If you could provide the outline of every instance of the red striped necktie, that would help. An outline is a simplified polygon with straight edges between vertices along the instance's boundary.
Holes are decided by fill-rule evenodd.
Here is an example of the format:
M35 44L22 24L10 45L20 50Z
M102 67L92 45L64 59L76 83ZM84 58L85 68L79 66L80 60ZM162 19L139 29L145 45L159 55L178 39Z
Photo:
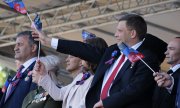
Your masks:
M118 71L118 70L123 62L124 62L125 58L125 54L124 56L123 54L119 62L113 71L106 83L107 84L105 84L100 97L101 97L102 100L106 98L108 96L108 92L111 84L112 84L112 82L114 79Z

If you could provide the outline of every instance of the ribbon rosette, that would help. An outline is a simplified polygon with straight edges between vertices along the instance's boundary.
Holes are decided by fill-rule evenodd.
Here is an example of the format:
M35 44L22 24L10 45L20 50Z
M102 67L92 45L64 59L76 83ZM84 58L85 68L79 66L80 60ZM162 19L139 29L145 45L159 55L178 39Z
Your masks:
M112 64L115 59L115 58L117 55L117 50L114 50L111 55L111 59L105 62L105 64Z

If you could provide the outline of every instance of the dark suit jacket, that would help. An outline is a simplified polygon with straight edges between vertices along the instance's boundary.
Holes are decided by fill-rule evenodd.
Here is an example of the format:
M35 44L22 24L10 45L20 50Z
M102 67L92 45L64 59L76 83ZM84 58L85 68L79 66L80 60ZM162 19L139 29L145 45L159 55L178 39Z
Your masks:
M104 108L152 108L152 97L154 89L155 83L154 79L153 78L153 73L145 64L140 61L136 62L132 68L130 68L131 64L129 60L127 60L118 74L114 81L110 90L110 96L107 98L103 100L103 102ZM104 75L107 69L109 69L111 65L106 65L105 62L111 58L111 54L114 50L118 50L119 53L120 51L116 44L111 46L108 48L103 56L102 55L96 48L86 44L79 42L73 41L59 40L58 45L57 51L64 53L73 55L94 63L99 63L99 65L97 69L93 80L90 88L87 94L86 99L86 107L88 108L92 108L96 102L98 102L100 98L100 94ZM152 68L156 71L160 70L159 69L159 63L157 57L157 55L153 53L145 47L144 47L143 43L137 50L144 54L145 58L143 60ZM116 59L120 56L120 52L116 58Z
M180 80L179 78L178 84L176 97L176 103L175 101L176 107L174 108L180 108Z
M23 76L22 77L18 83L15 87L14 89L6 101L5 102L5 97L6 91L3 95L2 100L1 98L0 108L21 108L22 104L23 101L25 97L29 91L35 89L37 87L35 83L32 83L32 78L30 75L29 80L25 81L25 77L27 76L28 72L32 70L34 66L35 62L33 63L23 72Z
M176 95L177 91L176 93L177 90L178 82L180 75L180 69L177 70L177 71L172 74L172 76L174 79L174 85L171 93L170 94L166 88L161 88L157 86L155 90L154 96L153 99L153 108L175 108Z

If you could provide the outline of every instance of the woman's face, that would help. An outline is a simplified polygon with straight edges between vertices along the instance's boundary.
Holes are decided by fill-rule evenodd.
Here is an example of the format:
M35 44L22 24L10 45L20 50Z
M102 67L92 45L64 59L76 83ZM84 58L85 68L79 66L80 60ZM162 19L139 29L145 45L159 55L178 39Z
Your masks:
M73 56L69 55L66 60L66 66L67 64L66 69L66 70L72 73L75 72L81 68L82 62L80 58Z

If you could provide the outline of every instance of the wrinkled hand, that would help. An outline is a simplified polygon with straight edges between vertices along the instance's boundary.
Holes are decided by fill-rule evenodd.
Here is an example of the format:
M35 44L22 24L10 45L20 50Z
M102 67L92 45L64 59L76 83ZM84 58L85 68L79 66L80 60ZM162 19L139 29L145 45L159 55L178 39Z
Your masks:
M41 77L45 76L47 73L47 71L44 64L39 60L37 60L32 72L32 74L33 82L38 83L38 81L39 81Z
M95 104L93 108L104 108L103 105L102 100L101 100Z
M154 79L157 83L159 87L170 87L172 84L172 77L168 74L164 72L155 72L157 73L153 73Z
M50 47L51 45L51 38L47 37L47 35L42 31L33 30L32 33L32 38L33 36L34 40L39 41L44 45Z
M35 71L42 76L45 76L47 73L47 71L44 64L39 60L37 60L33 70Z
M32 81L36 83L38 83L38 81L39 81L41 77L45 76L47 73L47 71L44 64L39 60L37 60L33 70L32 72L32 76L33 80Z

